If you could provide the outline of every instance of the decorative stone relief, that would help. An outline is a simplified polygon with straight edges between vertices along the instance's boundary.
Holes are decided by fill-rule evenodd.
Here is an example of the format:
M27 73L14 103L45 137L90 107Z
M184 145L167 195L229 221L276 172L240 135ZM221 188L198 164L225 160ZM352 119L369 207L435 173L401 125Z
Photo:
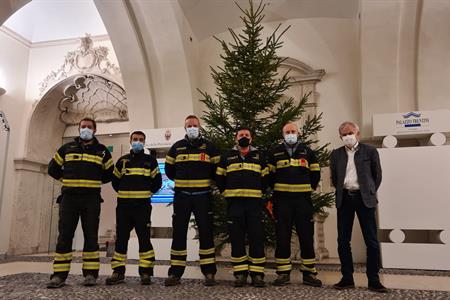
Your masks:
M125 92L120 86L102 77L94 75L82 75L84 76L75 77L72 84L70 84L64 88L63 97L58 103L58 107L60 111L60 120L67 125L76 125L84 117L90 117L94 119L98 122L128 121L127 100Z
M56 83L75 74L85 74L92 73L102 75L113 75L120 74L120 68L117 66L108 59L109 49L103 46L93 47L93 42L89 34L86 34L86 37L80 39L80 46L74 51L69 51L65 57L64 62L56 71L52 71L39 85L40 97L52 86Z

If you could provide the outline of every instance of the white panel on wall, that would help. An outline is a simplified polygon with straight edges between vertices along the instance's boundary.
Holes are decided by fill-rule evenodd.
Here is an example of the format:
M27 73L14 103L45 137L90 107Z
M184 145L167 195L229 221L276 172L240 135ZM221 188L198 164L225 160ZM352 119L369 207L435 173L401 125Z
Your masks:
M391 243L381 243L383 267L394 268L429 269L450 270L450 242L448 238L450 231L450 197L448 191L450 180L450 146L429 146L427 147L414 147L379 149L383 172L383 182L378 192L380 201L379 206L379 223L380 229L391 230L390 237ZM425 233L418 240L417 236L420 232Z

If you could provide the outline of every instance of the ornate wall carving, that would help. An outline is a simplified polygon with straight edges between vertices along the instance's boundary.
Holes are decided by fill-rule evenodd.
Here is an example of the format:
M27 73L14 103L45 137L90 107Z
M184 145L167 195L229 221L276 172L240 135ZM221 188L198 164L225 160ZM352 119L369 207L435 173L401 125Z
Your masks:
M58 82L71 76L78 74L88 74L92 73L102 75L115 75L120 74L120 70L118 66L111 62L108 57L109 53L109 49L103 46L95 47L93 46L93 42L89 34L86 34L86 37L80 39L80 45L76 50L68 52L62 65L55 71L51 71L39 85L40 97L51 87Z
M60 111L60 120L67 125L76 125L84 117L90 117L100 122L128 121L127 100L125 90L118 85L104 78L92 74L75 77L72 84L67 85L64 89L62 99L58 102L58 107Z

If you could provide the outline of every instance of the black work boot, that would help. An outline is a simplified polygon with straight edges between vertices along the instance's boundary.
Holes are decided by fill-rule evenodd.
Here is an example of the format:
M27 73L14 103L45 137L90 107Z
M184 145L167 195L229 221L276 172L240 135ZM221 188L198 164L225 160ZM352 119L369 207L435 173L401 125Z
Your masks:
M376 281L370 281L368 285L368 289L375 292L382 293L387 293L388 291L388 289L378 280Z
M278 277L274 280L273 285L276 286L281 286L289 284L290 278L290 274L286 274L286 273L284 274L278 274Z
M315 274L308 274L304 273L303 276L303 284L315 287L321 287L322 285L322 284L321 280L317 279Z
M213 274L206 274L205 277L204 286L213 286L217 284L217 282L215 280L215 275Z
M164 283L165 286L174 286L180 284L180 278L174 275L169 275L168 279L167 277Z
M93 275L89 274L85 276L85 278L82 284L84 285L82 286L93 286L97 285L96 279L97 280Z
M234 287L242 287L246 285L247 283L247 275L242 274L239 274L235 275L235 280L233 284Z
M265 287L265 283L263 279L263 276L261 275L253 275L252 277L251 275L252 283L251 283L254 287L258 287L260 288Z
M112 276L106 279L105 281L106 285L114 285L122 283L124 283L124 278L125 278L124 274L116 273L118 272L113 272Z
M151 278L152 277L148 274L142 274L140 277L141 284L144 285L150 285L152 283Z
M333 285L334 288L338 290L349 289L355 288L354 280L352 279L341 278L341 280L337 283Z
M47 283L47 288L52 289L63 287L65 284L65 280L58 276L52 276L51 280Z

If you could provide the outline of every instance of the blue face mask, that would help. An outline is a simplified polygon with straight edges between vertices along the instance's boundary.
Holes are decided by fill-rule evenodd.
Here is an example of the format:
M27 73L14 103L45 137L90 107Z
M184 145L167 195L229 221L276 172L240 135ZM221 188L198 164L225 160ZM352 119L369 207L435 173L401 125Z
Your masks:
M189 139L194 140L192 139L197 139L199 136L199 128L197 127L187 127L186 130L187 135Z
M132 149L132 151L136 153L142 151L144 148L144 143L143 143L139 141L133 141L131 145Z
M295 145L293 144L297 143L298 138L296 134L287 134L284 136L285 142L289 145Z
M80 138L85 141L88 141L92 139L94 134L92 129L85 127L80 129Z

